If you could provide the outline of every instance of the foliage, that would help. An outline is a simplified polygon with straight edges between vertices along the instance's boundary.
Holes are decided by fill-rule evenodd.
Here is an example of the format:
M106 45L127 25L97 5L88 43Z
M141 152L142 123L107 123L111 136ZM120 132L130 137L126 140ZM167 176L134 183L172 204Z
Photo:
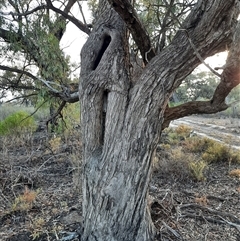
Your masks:
M211 163L212 162L240 162L240 157L239 153L233 152L229 146L216 142L215 142L211 144L213 145L209 145L205 152L202 155L203 160L204 160Z
M198 73L193 73L188 76L182 83L178 89L177 89L175 94L177 95L178 101L183 102L192 101L202 99L211 99L215 90L219 80L216 75L210 72L196 72Z
M189 162L189 168L194 178L196 178L197 181L203 181L205 180L204 173L203 171L205 170L208 164L206 164L208 163L202 160L199 161L193 161Z
M9 116L2 121L0 123L0 135L17 134L21 133L22 132L31 132L35 130L36 128L36 124L34 118L28 114L29 113L23 111L19 111Z
M191 135L192 132L190 127L183 125L181 125L176 128L170 128L166 129L163 133L163 138L162 142L160 146L161 150L161 154L154 162L154 166L157 170L160 168L165 171L183 178L184 177L191 176L194 180L199 181L205 181L205 172L209 164L215 162L240 163L240 153L231 148L230 145L224 144L214 140ZM164 159L167 159L166 164Z
M51 11L45 7L41 8L47 3L44 1L2 1L0 28L6 32L0 34L2 39L0 54L3 62L8 66L0 66L0 87L2 94L6 95L6 91L11 91L18 100L22 98L22 100L31 101L31 104L38 107L44 103L51 102L52 98L62 99L59 95L56 97L57 92L61 93L67 89L67 85L72 82L73 75L72 72L79 68L79 64L77 64L66 55L60 43L66 29L67 20L58 13ZM24 14L30 10L34 9L39 6L39 10L30 11L32 14ZM65 8L65 3L58 6L61 11Z

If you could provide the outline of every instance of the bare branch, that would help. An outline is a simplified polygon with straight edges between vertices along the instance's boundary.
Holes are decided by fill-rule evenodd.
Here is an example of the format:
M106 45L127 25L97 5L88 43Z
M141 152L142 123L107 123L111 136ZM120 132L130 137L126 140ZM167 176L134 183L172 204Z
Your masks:
M78 101L79 100L79 96L78 91L74 92L71 92L66 85L63 91L60 91L52 87L52 85L57 85L56 83L50 81L44 80L43 79L36 76L35 76L27 71L18 69L17 68L13 68L6 66L0 65L0 69L17 73L23 74L31 78L36 81L39 81L45 85L49 90L49 91L53 96L58 97L63 100L69 103L74 103ZM35 87L29 86L11 85L7 87L10 87L20 89L36 89ZM59 85L58 85L59 87L63 87Z
M239 70L240 62L240 23L239 21L236 27L231 46L229 50L228 58L227 59L226 64L223 69L221 76L221 80L215 91L213 95L212 100L208 101L197 101L185 103L181 105L174 107L166 109L165 113L164 128L173 120L186 116L194 114L209 114L214 113L225 110L230 106L225 103L226 98L233 88L240 84L240 68Z
M46 121L46 125L48 126L49 122L51 122L56 119L57 116L61 114L62 109L65 107L66 103L66 101L62 101L56 112Z
M47 4L48 5L42 5L35 8L29 11L27 11L23 13L17 12L15 13L11 11L12 12L0 12L0 15L7 16L5 15L20 16L27 16L34 13L35 12L46 9L50 9L55 12L60 14L61 15L63 20L68 20L78 27L79 29L89 35L90 34L90 30L86 24L84 24L76 18L68 14L71 8L76 1L69 1L67 5L63 11L53 6L52 2L50 0L46 0Z
M27 16L41 10L47 9L47 5L42 5L40 6L39 6L29 11L23 12L25 13L19 13L18 11L18 13L10 11L11 12L6 12L0 11L0 15L5 16L10 16L8 15L15 16Z
M2 65L0 65L0 69L2 70L18 73L23 74L33 79L34 80L38 80L40 79L27 71L23 70L22 70L15 68L10 67Z
M128 0L108 0L108 1L119 15L120 15L126 24L132 35L134 40L139 48L144 62L146 65L155 55L155 53L151 45L151 42L148 34L146 30L139 19L136 12L134 8L129 2Z
M91 31L90 30L87 26L80 21L74 17L67 14L66 12L59 9L53 6L52 2L50 0L46 0L47 2L47 7L53 11L62 15L62 16L70 21L77 27L84 32L89 35Z
M38 93L33 93L31 94L22 96L18 96L11 99L5 102L7 103L12 102L12 101L24 98L28 98L34 96L38 95L36 94Z

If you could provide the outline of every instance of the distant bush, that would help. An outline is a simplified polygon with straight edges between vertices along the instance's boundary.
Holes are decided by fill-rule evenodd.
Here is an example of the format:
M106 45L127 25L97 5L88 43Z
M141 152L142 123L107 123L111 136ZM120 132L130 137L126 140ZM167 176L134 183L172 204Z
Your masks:
M208 162L232 162L237 163L235 162L240 162L240 156L238 152L234 152L229 146L222 144L218 142L215 142L211 145L210 145L202 155L202 159Z
M7 104L5 103L1 105L0 108L0 121L4 120L6 118L10 115L11 115L16 112L20 110L19 107L20 106L9 104L9 103Z
M234 163L240 163L240 153L229 145L208 138L204 138L197 136L191 136L192 130L188 127L182 125L174 129L170 128L166 129L163 134L162 142L159 146L161 152L157 154L154 163L154 171L158 172L159 171L169 173L181 179L191 177L197 181L202 181L206 180L205 174L207 173L208 165L212 163L219 163L224 162L229 164Z
M185 125L181 125L174 129L170 128L164 132L168 133L167 134L167 139L169 144L176 144L180 141L184 140L190 136L192 131L192 129Z
M2 121L9 116L17 112L22 111L28 113L28 115L30 115L34 112L33 116L36 121L42 120L49 116L49 110L46 108L41 108L36 112L35 113L36 108L33 106L27 106L16 104L5 103L0 106L0 121Z
M21 133L22 132L31 132L35 130L36 128L36 124L34 118L28 114L29 113L23 111L19 111L9 116L2 121L0 123L0 135L17 134Z

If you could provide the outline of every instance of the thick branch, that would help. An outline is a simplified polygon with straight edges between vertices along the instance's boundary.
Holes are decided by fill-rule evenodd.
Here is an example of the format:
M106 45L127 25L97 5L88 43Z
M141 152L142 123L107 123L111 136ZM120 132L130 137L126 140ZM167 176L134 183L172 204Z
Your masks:
M148 34L146 30L139 19L135 10L128 0L108 0L108 1L119 15L120 15L126 24L132 35L134 40L139 48L144 62L146 65L155 55L155 53L151 45L151 42Z
M238 22L234 34L232 43L229 52L228 57L221 76L221 80L215 91L211 101L198 101L190 102L174 107L166 109L165 114L164 126L166 127L171 121L182 117L194 114L210 114L225 110L229 107L225 102L226 98L233 88L240 84L240 68L239 70L240 62L240 22Z
M177 119L187 116L195 114L211 114L219 112L227 109L228 105L224 103L213 103L210 101L191 101L193 102L188 102L181 105L169 108L167 108L165 112L164 117L163 129L167 127L171 121Z

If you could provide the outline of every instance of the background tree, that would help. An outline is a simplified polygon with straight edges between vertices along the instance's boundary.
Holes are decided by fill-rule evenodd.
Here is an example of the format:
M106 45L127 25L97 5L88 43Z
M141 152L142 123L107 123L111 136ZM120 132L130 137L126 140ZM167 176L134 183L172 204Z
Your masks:
M19 63L21 68L13 66L0 66L1 70L13 72L17 80L8 86L19 86L25 83L20 77L24 75L34 80L31 88L37 92L45 85L48 89L47 94L60 99L60 106L78 100L78 93L70 90L68 81L70 66L58 45L68 20L75 23L79 29L90 35L81 52L80 96L83 149L83 227L82 240L123 240L154 240L156 231L152 224L147 204L148 186L151 175L152 159L162 131L173 120L188 115L202 113L214 113L227 109L225 98L239 82L239 53L240 25L237 20L239 12L239 1L234 0L224 1L220 0L174 1L130 2L126 0L99 0L99 3L93 2L94 10L94 22L90 25L80 21L70 15L70 9L77 1L70 0L56 8L55 2L46 0L42 2L28 1L8 1L14 11L1 13L2 21L0 36L4 41L6 52L24 56L27 64ZM216 73L219 77L219 83L210 100L204 101L191 101L175 107L168 107L169 99L187 76L208 57L225 50L229 49L228 59L221 74ZM39 68L36 75L25 69L33 63ZM14 25L7 21L6 16L12 19ZM8 6L5 2L3 8Z
M0 85L1 90L10 91L25 101L31 100L35 104L39 106L45 102L49 103L51 115L55 117L65 105L66 102L74 102L78 101L78 84L71 74L73 69L73 65L60 46L60 42L65 32L66 26L69 21L73 21L82 30L88 33L90 29L71 15L72 6L78 1L74 0L72 1L55 1L58 7L53 6L52 1L1 1L0 23L1 51L2 58L0 68L1 72ZM38 102L41 98L41 103Z
M198 73L193 73L186 77L186 78L175 92L177 96L178 102L182 102L193 101L201 99L211 99L212 96L219 82L219 77L215 75L211 72L196 72Z

